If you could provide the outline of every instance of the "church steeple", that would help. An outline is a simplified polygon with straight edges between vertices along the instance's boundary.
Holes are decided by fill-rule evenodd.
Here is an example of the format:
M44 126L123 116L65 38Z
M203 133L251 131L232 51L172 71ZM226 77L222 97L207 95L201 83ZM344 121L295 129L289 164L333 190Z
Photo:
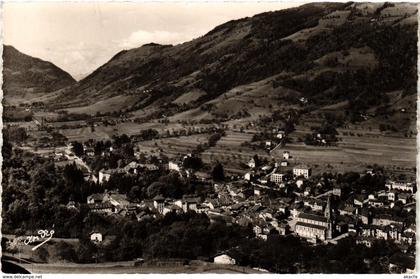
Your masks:
M326 233L326 238L328 239L332 239L333 233L332 215L331 205L330 196L329 194L327 201L327 204L325 210L324 215L327 219L328 225Z
M330 199L330 195L329 195L327 200L327 204L325 210L324 215L329 221L331 218L331 208Z

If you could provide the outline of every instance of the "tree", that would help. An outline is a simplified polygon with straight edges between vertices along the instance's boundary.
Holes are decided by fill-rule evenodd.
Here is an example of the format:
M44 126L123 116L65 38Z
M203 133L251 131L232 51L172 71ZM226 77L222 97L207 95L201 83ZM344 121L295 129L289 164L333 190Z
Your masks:
M209 137L208 142L208 146L212 147L216 145L216 144L220 139L222 136L222 134L220 133L217 133L213 134Z
M148 186L146 191L147 195L149 198L153 198L158 195L161 194L162 190L163 189L167 187L167 184L159 182L154 182Z
M113 137L114 143L119 147L120 147L124 144L130 143L131 142L129 137L125 134L120 135L122 136L114 135Z
M134 155L134 149L132 144L124 144L123 147L122 152L124 157L126 158L133 157Z
M82 197L82 190L85 182L83 172L79 169L77 167L75 163L71 164L69 164L64 167L63 174L64 179L65 183L65 188L68 193L73 195L75 197L76 201L82 201L84 197Z
M257 167L261 165L261 161L258 155L256 153L253 157L255 164L256 168Z
M132 201L134 201L140 198L141 198L142 194L142 188L139 186L133 186L127 194L127 198Z
M96 142L96 143L94 147L94 152L96 156L101 155L105 148L103 141L100 141Z
M192 156L193 157L188 157L184 159L183 164L184 168L189 169L198 170L202 168L203 164L202 159L198 157Z
M84 149L83 145L79 142L75 141L76 142L73 142L72 146L72 150L75 155L79 157L83 155L84 153Z
M212 176L214 180L219 181L223 181L225 178L224 172L224 168L222 164L219 161L215 166L212 171Z

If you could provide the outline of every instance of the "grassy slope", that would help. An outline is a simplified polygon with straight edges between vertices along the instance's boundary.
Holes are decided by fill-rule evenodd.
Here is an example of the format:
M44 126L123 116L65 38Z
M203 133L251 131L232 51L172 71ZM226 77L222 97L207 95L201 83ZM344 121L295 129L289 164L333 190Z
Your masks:
M53 64L49 62L23 54L11 46L4 46L3 51L3 67L4 81L3 88L5 95L5 104L10 104L15 105L23 102L42 101L51 97L52 92L59 90L76 82L70 75Z

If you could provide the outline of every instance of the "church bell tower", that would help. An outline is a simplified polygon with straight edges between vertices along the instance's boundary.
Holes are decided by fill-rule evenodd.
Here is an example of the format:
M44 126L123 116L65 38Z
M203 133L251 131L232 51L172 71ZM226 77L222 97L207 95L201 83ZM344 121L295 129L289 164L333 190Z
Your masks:
M326 239L332 239L333 232L332 215L331 205L330 198L330 194L328 197L327 204L325 210L324 215L327 219L328 226L327 227L326 235Z

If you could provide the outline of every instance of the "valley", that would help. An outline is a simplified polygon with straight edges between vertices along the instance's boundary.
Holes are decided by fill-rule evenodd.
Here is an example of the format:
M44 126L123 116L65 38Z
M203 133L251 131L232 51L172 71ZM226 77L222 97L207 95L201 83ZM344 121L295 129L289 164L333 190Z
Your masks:
M251 273L264 272L287 273L378 273L412 271L415 254L417 119L417 5L409 3L314 3L229 21L192 40L176 45L151 43L118 52L107 62L79 81L50 62L26 55L11 46L4 46L3 123L3 196L2 231L8 234L1 247L14 257L20 253L32 262L24 265L35 272L138 273ZM54 230L58 238L34 253L22 240L41 228Z

